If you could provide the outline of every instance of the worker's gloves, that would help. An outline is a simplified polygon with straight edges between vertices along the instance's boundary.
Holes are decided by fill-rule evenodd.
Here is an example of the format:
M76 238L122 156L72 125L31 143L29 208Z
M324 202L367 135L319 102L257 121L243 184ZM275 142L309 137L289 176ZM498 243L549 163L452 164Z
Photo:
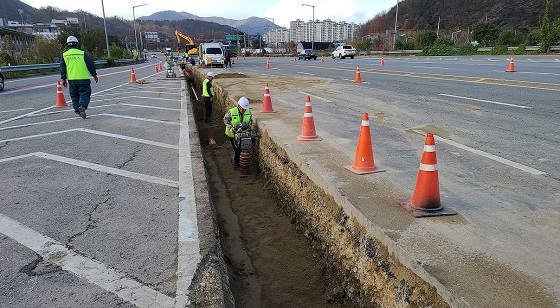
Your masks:
M62 79L62 85L65 87L67 87L67 80L66 79Z
M96 83L98 83L98 76L96 75L94 76L93 77Z

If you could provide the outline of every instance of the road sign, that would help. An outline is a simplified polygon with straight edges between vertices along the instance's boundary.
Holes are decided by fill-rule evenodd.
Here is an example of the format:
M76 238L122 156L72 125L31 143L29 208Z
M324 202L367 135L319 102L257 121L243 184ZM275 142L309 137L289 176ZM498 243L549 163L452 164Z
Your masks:
M226 41L243 41L243 35L226 35L225 37Z
M249 38L251 40L259 40L259 35L250 35Z

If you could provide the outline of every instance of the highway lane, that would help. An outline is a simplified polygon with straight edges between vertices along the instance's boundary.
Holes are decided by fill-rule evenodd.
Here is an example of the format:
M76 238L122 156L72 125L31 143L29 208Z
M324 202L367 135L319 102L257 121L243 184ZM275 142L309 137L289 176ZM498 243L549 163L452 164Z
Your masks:
M0 97L0 278L1 282L0 307L43 307L56 303L56 307L116 307L181 307L188 301L186 290L190 283L199 257L197 220L192 218L191 197L183 192L189 188L182 167L190 164L190 155L180 154L188 148L188 125L181 126L182 104L181 78L166 79L163 72L154 73L155 62L131 66L99 69L100 82L93 85L92 100L85 120L75 115L71 107L54 108L58 75L40 76L11 81L11 86ZM132 67L136 69L136 80L147 80L143 84L129 82ZM68 90L63 89L66 100L70 102Z
M517 59L519 68L517 73L505 73L509 60L505 57L501 60L481 56L477 58L468 57L408 58L386 58L384 67L379 67L379 58L358 57L353 60L325 59L325 61L294 61L271 58L271 68L263 73L260 65L264 65L266 58L262 58L259 64L252 64L250 70L256 74L279 75L285 74L309 77L329 78L347 85L340 94L329 97L332 102L341 101L339 108L370 110L367 99L351 101L351 97L372 97L384 103L372 112L391 114L391 124L399 124L402 129L429 124L444 129L444 135L474 148L482 148L486 151L543 171L553 178L560 179L560 161L555 150L560 140L560 113L557 109L560 99L560 61L552 56ZM358 86L347 83L355 79L356 66L360 67L362 83ZM525 72L520 74L521 66Z

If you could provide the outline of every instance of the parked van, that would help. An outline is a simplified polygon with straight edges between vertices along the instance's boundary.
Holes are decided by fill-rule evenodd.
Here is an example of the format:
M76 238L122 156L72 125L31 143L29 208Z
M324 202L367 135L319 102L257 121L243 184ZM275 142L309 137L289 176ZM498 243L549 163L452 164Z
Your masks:
M219 43L211 42L213 43L201 43L198 49L199 53L199 64L209 67L224 67L224 63L223 44Z

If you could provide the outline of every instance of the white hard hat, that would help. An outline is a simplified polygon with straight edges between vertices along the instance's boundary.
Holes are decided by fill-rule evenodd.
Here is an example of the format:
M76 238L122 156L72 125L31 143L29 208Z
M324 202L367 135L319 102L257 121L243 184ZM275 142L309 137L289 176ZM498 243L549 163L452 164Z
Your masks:
M238 105L244 109L248 109L249 107L249 100L245 97L241 97L238 101Z
M67 43L78 43L78 39L74 36L68 36L67 41Z
M209 72L208 71L207 76L210 77L214 78L215 74L213 72Z

